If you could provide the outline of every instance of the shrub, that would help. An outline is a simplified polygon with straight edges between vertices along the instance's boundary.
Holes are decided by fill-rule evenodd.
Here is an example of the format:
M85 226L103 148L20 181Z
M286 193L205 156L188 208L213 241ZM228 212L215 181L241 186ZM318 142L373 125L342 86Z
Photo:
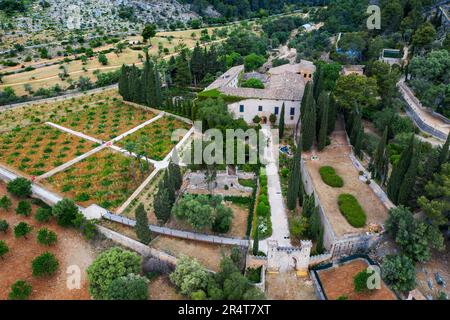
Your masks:
M34 217L38 222L48 222L52 216L52 209L46 208L38 208Z
M3 258L3 256L6 254L10 251L8 246L7 245L3 240L0 240L0 258L4 259Z
M366 222L366 215L363 209L360 205L357 200L353 195L349 194L341 194L338 198L338 203L340 211L344 216L350 225L356 228L360 228L364 226Z
M73 220L78 216L76 215L80 212L77 206L72 200L68 199L64 199L60 201L52 208L52 213L56 218L59 225L66 227L74 225L73 224Z
M112 281L108 289L107 295L108 299L113 300L148 300L148 280L140 275L132 274L128 274L128 275L120 277Z
M23 280L18 280L11 286L11 290L8 296L9 301L10 300L27 300L32 292L32 286L25 281Z
M324 166L319 169L319 171L320 175L323 181L328 185L335 188L338 188L343 186L343 179L338 175L336 173L334 168L330 166Z
M246 276L250 282L254 283L258 283L261 282L261 270L262 266L255 268L248 268L246 271Z
M31 196L32 193L31 188L31 182L28 180L24 178L16 178L8 183L7 186L7 191L19 197L24 197Z
M267 217L269 215L270 211L270 207L265 204L264 202L260 202L257 207L257 215L263 217Z
M344 295L342 295L336 298L338 299L335 300L348 300L348 296Z
M244 87L249 88L264 89L265 86L264 85L261 80L255 78L251 78L243 82L241 86Z
M208 283L209 275L207 271L199 264L197 260L184 256L183 256L178 260L176 268L174 272L170 274L170 278L171 282L175 284L179 288L181 293L185 295L190 296L194 292L206 289Z
M56 233L46 228L43 228L39 230L37 234L37 241L41 244L50 246L51 245L55 244L57 241L57 237Z
M411 259L404 255L392 255L385 258L381 267L384 280L395 290L402 292L407 292L415 288L416 284L416 276L414 263Z
M18 238L22 237L27 238L26 236L31 232L32 228L31 226L24 222L21 222L15 226L14 229L14 233L16 238Z
M233 213L231 208L226 207L222 205L220 205L216 208L215 212L215 216L214 221L212 227L213 232L224 233L229 232L233 217Z
M54 275L57 270L59 266L59 262L53 254L49 252L44 252L44 253L37 257L32 261L32 275L36 277L46 276L50 276Z
M9 225L7 221L5 220L0 220L0 232L2 232L6 233L6 232L9 227Z
M0 199L0 208L6 210L7 210L11 207L12 203L12 202L9 197L5 195L1 198Z
M89 267L87 271L89 282L89 291L94 299L107 299L109 287L114 280L132 273L137 274L141 271L141 257L135 253L130 251L124 250L118 247L114 247L99 254L93 263Z
M302 216L291 217L289 226L290 228L290 232L293 237L299 239L304 235L308 228L308 220L306 217Z
M368 286L367 288L367 283L369 278L371 274L370 274L365 270L363 270L355 275L353 279L354 287L354 288L356 292L363 292L369 290Z
M25 200L21 200L20 202L19 200L18 206L16 209L16 213L24 216L28 216L31 214L32 208L30 202Z

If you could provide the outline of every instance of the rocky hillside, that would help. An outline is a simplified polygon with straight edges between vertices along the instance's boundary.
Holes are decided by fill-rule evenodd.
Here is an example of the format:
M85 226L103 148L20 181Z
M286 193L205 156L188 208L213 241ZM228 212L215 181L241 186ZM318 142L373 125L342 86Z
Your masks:
M155 22L162 26L178 21L186 22L190 20L198 17L198 14L192 11L189 4L182 4L175 0L59 0L40 0L33 3L24 14L17 14L11 17L3 18L8 20L12 25L15 30L32 31L39 31L47 29L73 28L90 29L100 28L107 32L127 29L132 29L136 25L148 22Z

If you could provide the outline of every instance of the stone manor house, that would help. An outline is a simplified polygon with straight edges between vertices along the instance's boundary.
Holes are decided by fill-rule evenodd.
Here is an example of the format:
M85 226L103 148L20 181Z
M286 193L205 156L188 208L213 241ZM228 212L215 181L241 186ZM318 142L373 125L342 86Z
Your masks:
M225 95L235 97L241 97L242 100L229 104L228 109L237 118L242 118L248 123L252 123L254 117L258 116L262 119L262 123L267 122L271 113L277 116L276 124L280 117L283 102L285 106L284 118L286 126L295 126L300 116L300 104L303 96L306 83L311 80L315 70L314 63L302 59L301 62L296 64L287 64L269 69L265 74L256 72L244 73L244 66L240 65L231 68L207 87L204 91L217 90ZM251 78L255 78L261 80L264 85L264 89L248 88L240 87L240 82Z

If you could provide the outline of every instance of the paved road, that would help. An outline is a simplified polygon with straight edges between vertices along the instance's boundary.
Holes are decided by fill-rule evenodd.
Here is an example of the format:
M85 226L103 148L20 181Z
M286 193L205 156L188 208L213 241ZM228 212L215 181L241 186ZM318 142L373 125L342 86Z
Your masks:
M450 131L450 125L443 120L439 118L432 115L427 109L423 107L421 103L417 98L412 91L407 85L403 77L398 83L399 90L409 107L407 111L407 115L412 119L419 129L431 135L440 140L445 140Z
M272 234L267 240L276 240L279 246L292 246L290 239L290 234L289 230L287 212L284 203L281 189L281 185L278 170L278 163L277 159L278 145L274 145L272 135L269 126L265 125L261 129L265 136L269 138L269 145L267 149L266 158L268 162L266 165L266 171L268 183L268 191L269 201L271 208ZM260 246L263 251L267 249L265 241L261 241Z

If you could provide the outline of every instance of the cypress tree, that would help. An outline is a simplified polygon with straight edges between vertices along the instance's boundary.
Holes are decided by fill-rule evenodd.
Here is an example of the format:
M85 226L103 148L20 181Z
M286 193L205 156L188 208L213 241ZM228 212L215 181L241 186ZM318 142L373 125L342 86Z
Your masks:
M300 164L300 180L299 184L298 199L299 206L301 206L303 205L304 197L304 189L302 177L301 170L301 162Z
M318 137L319 133L321 126L322 117L323 111L325 108L329 103L329 96L327 92L324 91L320 93L319 97L316 101L317 108L316 109L317 118L316 127L317 131L317 135ZM328 127L328 122L327 125Z
M362 117L361 112L356 111L356 114L354 115L351 127L350 134L350 141L353 146L355 146L357 138L358 134L359 135L361 127L362 127Z
M284 101L282 105L281 112L279 122L279 137L280 139L283 138L285 126L285 106Z
M304 115L306 111L308 103L308 99L313 96L311 95L310 94L312 89L312 85L310 80L306 85L304 91L304 92L301 103L301 121L303 121Z
M297 198L298 196L301 177L300 167L301 155L301 145L298 145L296 149L294 157L291 163L291 172L289 177L287 195L287 206L289 210L293 210L296 208Z
M175 193L176 192L174 182L172 178L171 179L169 171L170 170L166 169L163 177L162 184L163 188L167 190L169 197L170 202L172 205L175 201L176 196Z
M179 190L181 187L183 178L181 172L179 165L172 161L171 161L169 165L169 169L171 180L172 178L172 183L175 189L175 190Z
M397 163L394 167L388 182L387 189L387 193L389 197L394 204L397 204L398 202L399 191L401 187L403 179L410 165L411 159L413 155L414 145L414 134L412 134L409 144L405 150L401 153L400 158Z
M135 211L135 215L136 223L135 228L136 234L140 241L145 244L149 244L151 240L151 232L149 229L149 225L148 220L147 213L145 210L144 206L141 202Z
M328 118L328 128L327 133L330 134L334 131L335 127L337 112L337 107L334 96L333 94L330 94L329 99L329 104L328 111L329 109Z
M319 232L317 241L316 246L316 251L318 254L322 254L324 252L323 241L324 233L324 229L325 228L321 227Z
M417 169L418 165L418 156L414 149L413 154L407 171L404 177L399 190L397 203L400 205L407 205L416 180Z
M254 256L257 256L259 252L259 230L258 223L255 230L255 232L254 236L252 252Z
M448 161L448 157L450 144L450 133L447 137L445 144L442 147L439 154L438 165L438 172L442 165Z
M310 150L314 142L314 139L316 135L316 111L314 99L310 98L307 102L308 102L305 113L304 118L302 121L301 129L302 137L301 135L303 150L306 151ZM312 96L312 92L310 91L310 95Z
M169 194L166 188L165 189L162 183L160 183L158 191L155 196L154 199L153 204L155 215L159 221L165 222L169 219L171 212L172 207L174 203L170 201Z
M316 100L318 99L320 94L322 93L324 86L324 75L323 68L320 67L320 65L317 67L319 68L318 73L316 70L316 76L314 80L314 84L313 95Z
M374 157L374 162L373 169L372 173L374 177L380 179L383 186L386 177L387 171L388 161L386 147L388 131L388 126L386 126L384 130L383 135L376 149Z
M204 75L204 67L203 54L200 46L198 42L197 41L195 48L193 49L191 61L191 68L192 76L194 83L195 86L199 85L198 84L202 79Z
M315 203L314 193L310 194L312 195L307 195L305 192L304 197L304 199L302 209L302 215L308 218L310 218L313 213L314 213Z
M364 134L364 130L362 126L361 125L357 131L355 138L354 147L355 154L359 157L362 158L363 154L362 153L362 146Z
M328 105L327 100L329 99L325 99L325 103L323 106L320 126L318 140L318 150L320 151L324 149L326 145L328 126Z

